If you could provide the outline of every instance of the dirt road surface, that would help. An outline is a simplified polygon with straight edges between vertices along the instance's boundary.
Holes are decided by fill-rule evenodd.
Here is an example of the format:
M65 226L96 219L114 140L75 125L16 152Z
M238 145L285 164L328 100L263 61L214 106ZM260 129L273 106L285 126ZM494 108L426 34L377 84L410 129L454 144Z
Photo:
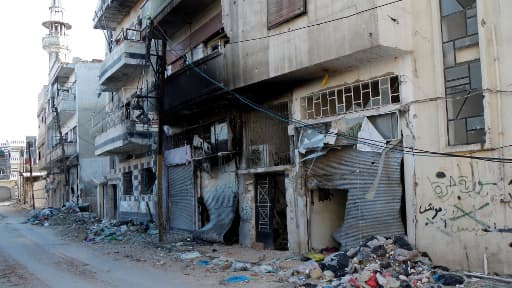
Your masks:
M82 288L95 287L220 287L219 283L206 278L186 276L177 267L164 270L158 270L144 264L117 260L85 246L58 238L52 231L43 227L23 224L26 215L12 207L0 204L0 287L47 287L51 288L68 287Z

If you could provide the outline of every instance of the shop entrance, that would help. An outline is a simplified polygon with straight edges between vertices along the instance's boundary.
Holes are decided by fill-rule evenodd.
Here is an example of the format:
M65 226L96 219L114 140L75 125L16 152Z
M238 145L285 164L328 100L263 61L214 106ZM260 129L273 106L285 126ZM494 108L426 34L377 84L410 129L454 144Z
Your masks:
M256 176L255 188L256 224L256 241L264 244L265 249L288 250L288 239L286 206L286 198L285 179L283 174L263 174Z

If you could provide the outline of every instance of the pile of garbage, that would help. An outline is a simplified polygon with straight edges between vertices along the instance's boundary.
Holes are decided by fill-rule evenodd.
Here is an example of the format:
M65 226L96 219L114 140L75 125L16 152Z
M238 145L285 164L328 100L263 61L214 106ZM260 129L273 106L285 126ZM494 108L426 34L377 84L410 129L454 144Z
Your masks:
M311 253L306 256L309 260L291 271L287 282L296 284L296 287L349 287L360 288L364 287L375 288L382 287L386 288L431 287L464 285L466 278L456 273L451 273L448 268L441 266L434 266L429 256L414 249L405 238L398 236L390 238L375 236L364 241L360 246L329 254Z
M27 223L34 225L38 225L49 226L49 219L56 216L64 214L72 214L79 213L80 211L79 207L71 203L67 203L61 208L55 208L51 207L45 208L41 210L31 210L30 216L27 220Z
M157 235L158 231L156 225L152 224L138 224L131 222L121 222L114 220L104 220L88 227L87 231L87 235L84 240L86 242L117 241L122 241L131 238L135 238L144 234L149 235Z
M48 226L48 219L52 217L61 213L60 209L52 208L44 208L46 209L39 210L35 210L31 211L30 216L27 220L27 222L33 225L41 225Z

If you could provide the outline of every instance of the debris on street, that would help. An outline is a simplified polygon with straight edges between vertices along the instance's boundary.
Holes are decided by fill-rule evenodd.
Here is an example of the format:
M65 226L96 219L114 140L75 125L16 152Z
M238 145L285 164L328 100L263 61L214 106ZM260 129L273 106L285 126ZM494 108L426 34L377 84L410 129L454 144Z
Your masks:
M69 205L62 209L48 208L32 212L26 223L54 227L61 227L64 235L73 234L75 239L102 249L115 249L110 254L115 256L125 254L121 257L137 262L149 262L158 267L164 267L168 265L183 265L185 275L198 274L197 270L217 278L222 285L248 285L252 287L284 287L381 288L482 287L487 287L485 283L505 283L503 287L512 282L509 278L495 277L449 270L448 268L440 265L434 265L428 254L416 250L405 238L400 236L390 237L375 236L367 239L358 246L339 250L333 247L329 247L300 256L287 252L254 249L222 245L193 240L189 235L173 235L165 245L157 242L156 224L124 222L96 219L92 213L81 212L75 207Z

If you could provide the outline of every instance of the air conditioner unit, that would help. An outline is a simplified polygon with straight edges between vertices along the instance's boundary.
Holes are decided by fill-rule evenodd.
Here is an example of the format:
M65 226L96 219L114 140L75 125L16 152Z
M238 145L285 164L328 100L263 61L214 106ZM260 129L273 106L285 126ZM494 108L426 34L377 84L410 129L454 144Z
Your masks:
M218 51L219 52L223 52L226 40L227 39L222 38L218 38L208 42L207 47L207 54L211 54Z
M249 166L252 168L261 168L268 167L270 166L271 158L269 146L268 144L264 144L260 145L256 145L250 146L249 157L248 155L249 162Z

